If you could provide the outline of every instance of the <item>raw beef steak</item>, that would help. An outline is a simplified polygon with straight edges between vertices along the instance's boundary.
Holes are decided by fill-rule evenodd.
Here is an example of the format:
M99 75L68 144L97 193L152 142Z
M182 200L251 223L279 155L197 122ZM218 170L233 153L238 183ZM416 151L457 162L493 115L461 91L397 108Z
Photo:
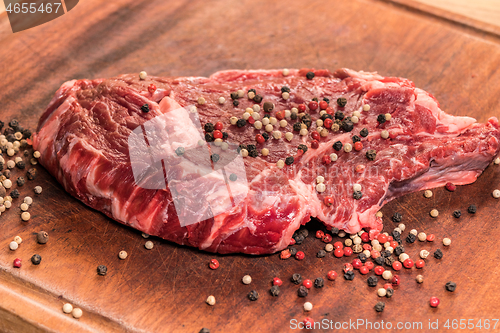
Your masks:
M222 71L208 77L161 78L124 75L110 79L68 81L63 84L40 119L33 146L41 152L40 161L68 192L89 206L120 222L152 235L212 252L262 254L281 250L289 244L295 230L315 216L328 226L354 233L363 228L373 237L382 230L382 221L375 214L385 203L406 193L441 186L447 182L466 184L474 182L498 152L500 135L498 120L491 117L486 124L477 124L474 118L452 116L441 111L435 98L406 79L383 77L374 73L357 72L345 69L337 70L292 70ZM230 148L234 144L243 158Z

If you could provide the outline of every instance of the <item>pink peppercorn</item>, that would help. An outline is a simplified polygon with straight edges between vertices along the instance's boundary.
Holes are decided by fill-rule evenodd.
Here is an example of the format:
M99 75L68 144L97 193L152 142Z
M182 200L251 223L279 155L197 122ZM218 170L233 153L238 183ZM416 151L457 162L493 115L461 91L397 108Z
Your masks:
M378 266L374 268L374 273L377 275L382 275L385 270L382 266Z
M360 235L362 236L360 236L363 242L367 243L367 241L368 243L370 239L369 234L370 233L366 232L362 234Z
M347 246L344 250L344 256L347 256L345 257L351 256L353 252L352 248L348 247Z
M430 242L433 242L435 239L435 235L433 234L429 234L428 236L427 234L426 240Z
M295 256L296 259L299 260L303 260L305 257L305 255L303 251L298 251Z
M156 91L157 87L153 84L150 84L148 87L148 91L152 94Z
M333 270L329 271L327 274L327 278L332 281L336 279L337 277L337 273Z
M311 148L316 149L319 147L319 142L316 140L312 140L311 144Z
M372 250L372 246L369 244L363 244L363 250L373 251Z
M343 265L343 269L344 273L348 272L349 271L353 271L354 268L352 264L348 263L346 263Z
M371 271L374 267L374 263L370 261L367 261L364 266L368 268L368 270L370 270Z
M369 271L368 267L364 266L359 269L359 270L361 274L365 275L369 273Z
M313 131L311 134L311 137L315 140L319 140L320 138L320 136L318 132L317 131Z
M358 269L362 267L363 265L363 264L360 259L354 259L352 262L352 264L353 268Z
M275 286L281 286L282 284L282 280L280 278L276 277L273 280L272 284Z
M330 243L332 240L332 236L329 234L325 234L323 238L322 239L323 242L326 243Z
M420 268L419 269L424 267L425 265L425 261L421 259L420 259L416 261L415 264L416 268Z
M406 259L403 263L404 267L408 269L412 268L414 264L413 260L411 259Z
M324 233L322 230L317 230L316 233L316 238L320 239L324 237L325 234Z
M391 280L392 285L394 286L398 286L400 283L400 279L398 275L394 275L392 279Z
M449 182L447 183L446 183L445 187L448 191L452 192L456 190L456 185L453 184Z
M309 102L308 106L311 111L313 111L317 109L318 107L318 103L316 101L312 101L310 102Z
M220 265L217 259L211 259L209 265L210 268L214 270L220 267L218 266Z
M430 300L430 306L435 308L440 304L440 300L436 297L431 297Z
M396 271L397 271L401 270L402 266L401 262L397 261L394 261L392 265L392 268Z
M307 279L303 280L303 286L304 286L309 289L312 287L312 281L310 279Z
M21 259L17 258L13 261L13 267L18 268L20 268L22 264Z
M291 238L289 245L291 246L296 244L296 242L294 238Z
M342 249L343 247L343 243L339 241L338 241L333 244L334 246L334 248L338 249L338 248Z
M320 109L323 110L327 109L328 107L328 103L325 101L321 101L319 104Z

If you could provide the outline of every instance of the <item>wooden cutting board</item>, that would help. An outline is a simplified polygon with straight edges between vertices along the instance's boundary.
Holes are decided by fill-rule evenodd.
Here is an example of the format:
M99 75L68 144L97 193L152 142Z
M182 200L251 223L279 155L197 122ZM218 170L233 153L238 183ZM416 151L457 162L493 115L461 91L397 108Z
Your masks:
M19 198L10 210L0 215L0 332L197 332L204 326L215 332L293 332L293 320L302 321L307 315L317 321L349 322L361 319L373 322L422 322L422 332L428 332L429 321L438 321L441 329L447 320L459 319L500 319L499 253L496 243L500 236L498 202L490 193L499 186L500 166L491 165L475 184L460 187L452 193L442 189L435 190L432 198L424 199L421 193L409 194L383 207L387 231L396 226L388 217L397 211L402 213L408 231L412 228L437 235L436 241L405 246L411 257L416 259L421 249L443 249L444 259L429 258L424 269L402 270L400 285L382 313L376 313L372 307L379 301L375 289L367 287L366 276L357 275L354 281L327 281L324 289L312 289L307 299L297 298L296 288L289 280L294 272L309 278L324 277L331 268L340 273L344 261L328 255L320 260L314 254L325 245L311 235L300 247L306 254L306 260L280 260L278 256L214 255L153 238L154 248L146 251L141 233L123 226L88 208L68 195L41 166L36 166L40 176L19 189L22 196L34 196L30 222L20 221ZM70 13L39 27L12 35L5 12L0 17L0 63L3 75L0 85L0 119L7 122L16 117L22 125L35 130L38 118L60 85L70 79L109 77L144 70L153 75L209 75L218 70L268 68L349 68L408 78L437 97L443 110L455 115L470 115L484 123L490 116L500 117L498 98L500 94L500 40L494 29L482 29L407 6L408 1L339 0L335 1L192 1L88 1L81 1ZM83 309L83 317L77 320L60 311L66 301ZM270 282L276 275L283 280L282 294L274 299L269 294ZM51 240L45 245L36 244L34 233L40 230L49 232ZM24 239L18 250L10 252L8 245L17 234ZM260 300L251 303L246 296L251 289L259 290ZM436 310L428 306L430 296L438 296L442 303ZM458 286L455 293L446 292L443 285L452 279ZM209 270L208 263L211 258L217 258L222 266L217 270ZM35 252L44 258L39 266L32 265L29 260ZM105 277L96 275L96 267L101 264L109 268ZM208 295L214 295L218 303L212 307L204 303ZM249 273L254 281L248 286L241 284L241 278ZM306 314L302 307L305 300L313 303L314 309ZM466 213L468 204L479 206L476 215ZM442 237L451 237L452 245L445 249L441 243ZM12 268L15 257L23 260L22 269ZM419 286L414 280L417 273L425 276L425 282ZM440 217L433 219L428 215L432 208L439 209ZM129 253L128 259L120 260L117 255L122 249ZM455 209L463 210L460 220L450 216ZM33 194L35 184L44 187L41 195Z

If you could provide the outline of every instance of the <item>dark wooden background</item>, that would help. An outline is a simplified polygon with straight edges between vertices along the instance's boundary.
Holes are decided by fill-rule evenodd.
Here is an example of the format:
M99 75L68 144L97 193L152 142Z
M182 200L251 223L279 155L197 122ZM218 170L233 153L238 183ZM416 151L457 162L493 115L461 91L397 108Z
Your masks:
M278 255L255 257L240 255L213 255L152 238L155 248L147 251L140 233L112 221L73 199L38 165L40 176L20 189L22 196L31 195L36 199L31 209L32 219L26 223L20 220L19 199L0 219L0 331L13 332L59 331L64 332L115 332L122 331L155 332L197 332L204 326L215 332L289 332L291 320L309 316L316 320L347 321L361 319L372 321L422 321L426 332L429 320L439 319L441 329L446 319L500 319L499 253L497 244L500 237L498 202L490 194L499 185L500 166L492 165L474 185L459 187L454 194L438 188L431 199L424 199L421 192L408 195L387 205L383 210L386 217L397 211L403 213L407 232L412 228L437 235L435 243L417 243L405 247L413 259L421 249L443 248L441 238L450 236L452 243L441 262L429 257L426 268L401 271L401 284L392 299L385 299L387 309L379 315L372 308L379 300L374 289L367 286L365 277L359 275L351 282L341 278L319 290L312 290L306 299L299 298L289 279L295 271L313 280L333 268L340 273L344 260L327 257L319 259L314 256L324 244L310 236L300 247L306 254L305 261L280 260ZM458 23L406 6L408 1L343 0L331 1L138 1L107 1L88 0L80 2L70 13L39 27L12 34L5 12L0 15L0 117L4 122L16 117L23 126L35 129L38 118L59 86L70 79L107 77L144 70L151 74L168 76L209 75L219 69L328 68L348 67L356 70L377 71L382 75L407 77L436 96L444 110L451 114L473 116L483 123L491 116L499 117L500 73L500 40L496 33ZM61 308L66 300L84 309L84 315L78 321L62 313ZM276 298L269 297L270 282L276 275L283 279L282 294ZM47 230L51 238L47 245L37 245L33 232ZM25 240L14 253L8 249L8 244L17 234ZM247 301L246 294L254 288L262 295L257 302ZM208 261L216 256L222 265L216 272L207 267ZM454 294L445 291L444 284L450 280L457 282L458 288ZM438 296L442 302L438 309L429 308L430 296ZM41 265L33 266L28 260L36 252L43 257ZM95 274L99 263L108 266L108 275L104 277ZM478 204L478 213L472 216L465 212L470 203ZM218 303L212 307L205 304L206 296L214 294ZM301 307L306 300L314 304L313 312L305 313ZM243 285L240 278L249 273L254 279L250 286ZM12 269L12 262L17 256L24 261L21 269ZM117 253L124 249L130 254L126 260L118 260ZM36 197L32 191L34 185L42 185L43 193ZM457 220L450 215L456 209L462 209L463 217ZM418 286L413 278L420 272L426 281ZM432 220L428 211L438 208L441 216ZM384 218L389 231L396 225Z

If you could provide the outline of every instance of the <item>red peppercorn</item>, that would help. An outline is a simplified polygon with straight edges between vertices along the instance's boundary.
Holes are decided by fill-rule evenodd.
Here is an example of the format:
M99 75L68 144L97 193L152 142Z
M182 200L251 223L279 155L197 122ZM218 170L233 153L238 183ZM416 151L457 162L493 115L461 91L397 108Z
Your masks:
M260 134L257 134L255 138L256 141L261 144L265 142L265 141L264 137Z
M328 165L331 163L331 159L328 155L324 155L322 158L322 163Z
M363 265L366 267L371 271L374 267L374 263L370 261L368 261Z
M281 251L280 256L280 258L284 260L290 258L291 256L290 250L288 249L284 249L286 250Z
M304 279L303 282L303 286L304 286L309 289L312 287L312 281L309 279Z
M393 285L390 283L385 283L383 287L383 288L387 290L387 289L391 288L392 290Z
M365 275L369 273L369 271L368 267L364 266L362 266L359 270L361 274Z
M414 264L413 260L411 259L406 259L403 263L404 267L408 269L412 268Z
M279 120L281 120L285 118L285 111L283 110L276 112L276 118Z
M430 306L435 308L440 304L440 300L436 297L431 297L430 300Z
M22 264L21 259L17 258L13 261L13 267L18 268L20 268Z
M390 246L394 249L399 245L396 241L390 241Z
M296 244L296 242L294 238L291 238L289 245L291 246Z
M342 248L337 248L336 250L335 248L334 255L335 257L339 258L343 256L344 254L344 252Z
M281 286L282 284L282 280L280 278L276 277L274 278L273 279L272 284L275 286Z
M312 329L314 326L314 322L312 318L308 317L307 317L303 320L304 328L307 329Z
M320 109L323 110L327 109L328 105L329 104L325 101L321 101L319 104Z
M351 256L353 252L352 248L348 247L347 247L345 248L344 249L344 256L349 257L347 256Z
M376 266L374 269L374 273L377 275L382 275L385 270L382 266Z
M331 206L334 202L333 198L330 196L328 196L324 198L324 204L327 206Z
M398 286L400 283L400 279L398 275L394 275L391 280L392 285L394 286Z
M353 271L353 269L354 269L352 264L348 263L346 263L343 265L343 269L344 273L348 272L349 271Z
M332 236L329 234L325 234L323 238L322 237L322 241L325 243L328 243L332 241Z
M297 107L300 112L304 112L306 111L306 107L305 104L299 104L301 105L297 105L299 106Z
M153 84L150 84L148 87L148 91L152 94L156 91L157 87Z
M372 246L369 244L363 244L363 250L366 250L370 251L372 250Z
M366 243L370 241L369 233L367 232L363 232L365 233L361 234L360 239L361 237L362 241Z
M371 258L376 259L376 258L381 256L380 252L376 250L372 250L370 253Z
M318 107L318 103L316 101L312 101L310 102L309 102L308 106L311 111L313 111L317 109Z
M429 234L428 236L427 234L426 240L430 242L433 242L435 239L435 235L433 234Z
M358 269L362 267L363 265L363 264L360 259L357 259L357 258L352 261L352 265L354 269Z
M223 129L223 123L219 121L217 123L216 121L215 127L214 125L215 130L219 130L219 131Z
M320 239L324 237L325 234L324 233L322 230L317 230L316 233L316 238Z
M394 261L392 265L392 268L396 271L397 271L401 270L402 266L401 262L397 261Z
M363 145L362 142L359 141L354 144L354 149L357 151L359 151L363 149Z
M327 273L327 277L328 279L333 281L334 280L337 278L337 273L333 270L332 270Z
M333 121L331 119L327 118L328 119L325 119L323 124L325 128L326 128L330 129L333 124Z
M217 259L211 259L209 265L210 268L214 270L218 268L219 267L219 263Z
M448 191L452 192L456 190L456 185L452 184L453 183L447 182L445 186Z
M416 268L418 268L419 269L424 267L425 265L425 261L421 259L420 259L416 261L415 264Z
M312 140L311 144L311 148L316 149L319 147L319 142L316 140Z
M221 131L219 130L214 130L213 135L213 136L216 140L218 138L222 139L223 137L223 135Z
M344 248L343 247L343 243L339 241L338 241L333 244L333 245L335 249L341 248L340 249Z
M311 134L311 137L315 140L319 140L320 138L320 136L318 132L317 131L313 131Z
M296 259L299 260L303 260L305 257L305 255L303 251L298 251L295 256Z
M387 241L387 236L383 234L379 234L377 238L380 244L383 244L387 242L388 240Z

